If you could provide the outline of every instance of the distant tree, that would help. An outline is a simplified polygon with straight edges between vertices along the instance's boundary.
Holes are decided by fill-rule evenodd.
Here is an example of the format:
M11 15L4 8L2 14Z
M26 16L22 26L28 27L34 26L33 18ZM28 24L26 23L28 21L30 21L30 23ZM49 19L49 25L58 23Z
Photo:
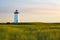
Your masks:
M10 22L7 22L7 24L10 24Z

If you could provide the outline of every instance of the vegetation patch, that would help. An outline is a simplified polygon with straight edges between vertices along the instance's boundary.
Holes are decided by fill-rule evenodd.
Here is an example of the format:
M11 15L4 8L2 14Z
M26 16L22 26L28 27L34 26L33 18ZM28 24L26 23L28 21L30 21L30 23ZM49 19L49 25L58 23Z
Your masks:
M15 26L15 23L8 23L10 24L2 23L4 24L0 24L0 40L60 40L60 23L56 24L57 23L53 24L55 23L29 23L31 24L27 23L26 24L24 23L20 24L22 23L17 23Z

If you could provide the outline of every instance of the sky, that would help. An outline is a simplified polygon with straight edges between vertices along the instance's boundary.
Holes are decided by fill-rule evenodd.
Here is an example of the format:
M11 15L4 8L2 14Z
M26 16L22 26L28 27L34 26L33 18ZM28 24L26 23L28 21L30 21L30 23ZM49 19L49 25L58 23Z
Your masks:
M16 9L19 11L19 20L18 18L19 22L60 22L60 0L0 0L0 22L14 22L14 13Z

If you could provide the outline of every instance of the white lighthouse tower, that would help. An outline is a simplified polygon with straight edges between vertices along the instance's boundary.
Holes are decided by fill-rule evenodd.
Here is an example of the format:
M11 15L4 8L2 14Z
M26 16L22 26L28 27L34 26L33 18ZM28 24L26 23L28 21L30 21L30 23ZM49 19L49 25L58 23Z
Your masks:
M14 13L14 23L18 23L18 15L19 13L17 9Z

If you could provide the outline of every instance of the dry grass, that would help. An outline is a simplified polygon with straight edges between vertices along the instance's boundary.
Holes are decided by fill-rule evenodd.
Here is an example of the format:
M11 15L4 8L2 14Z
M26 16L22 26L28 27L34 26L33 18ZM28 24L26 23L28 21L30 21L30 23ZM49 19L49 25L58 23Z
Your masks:
M33 23L31 24L27 24L29 25L25 24L21 25L20 23L20 25L16 24L18 25L12 24L6 24L0 25L0 40L60 40L60 24L50 24L46 23L48 24L44 23ZM32 26L32 24L33 24L33 25Z

